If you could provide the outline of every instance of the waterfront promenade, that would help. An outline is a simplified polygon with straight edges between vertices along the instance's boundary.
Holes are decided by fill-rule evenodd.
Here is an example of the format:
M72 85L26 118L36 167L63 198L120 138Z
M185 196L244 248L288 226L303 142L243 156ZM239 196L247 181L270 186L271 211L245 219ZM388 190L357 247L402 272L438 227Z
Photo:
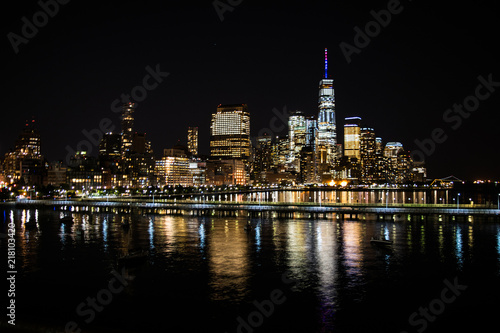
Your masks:
M249 217L291 217L297 214L303 217L318 218L325 218L334 216L338 218L350 218L357 219L369 214L381 217L421 216L442 215L454 217L482 216L500 219L500 210L482 205L469 205L463 204L459 206L451 204L418 204L388 203L329 203L325 204L310 202L293 203L279 202L255 202L207 201L203 202L194 200L153 200L130 198L90 198L85 199L59 200L34 200L24 199L4 202L0 204L18 207L29 206L49 206L62 207L66 206L132 208L144 209L151 212L159 210L166 214L193 215L200 216L219 215L238 215L238 212L247 212Z

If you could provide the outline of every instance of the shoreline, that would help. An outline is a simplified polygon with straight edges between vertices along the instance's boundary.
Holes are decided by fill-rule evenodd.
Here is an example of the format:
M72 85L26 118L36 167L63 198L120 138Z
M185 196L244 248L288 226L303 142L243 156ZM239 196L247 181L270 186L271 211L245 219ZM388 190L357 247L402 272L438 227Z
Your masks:
M36 200L23 199L14 201L0 202L0 206L29 207L64 207L68 206L77 207L84 207L144 209L151 212L160 211L165 214L172 215L207 216L238 216L238 212L246 212L249 217L266 217L289 218L296 214L307 215L311 218L325 218L329 215L334 215L338 218L351 218L356 219L363 218L368 214L383 218L393 215L400 216L404 215L417 216L442 215L453 217L484 216L500 220L500 210L482 205L462 205L458 208L452 204L411 204L395 203L391 204L375 203L330 203L322 204L310 202L293 203L277 202L238 202L218 201L200 202L189 200L159 200L152 202L145 200L130 199L108 200L85 199L63 200Z

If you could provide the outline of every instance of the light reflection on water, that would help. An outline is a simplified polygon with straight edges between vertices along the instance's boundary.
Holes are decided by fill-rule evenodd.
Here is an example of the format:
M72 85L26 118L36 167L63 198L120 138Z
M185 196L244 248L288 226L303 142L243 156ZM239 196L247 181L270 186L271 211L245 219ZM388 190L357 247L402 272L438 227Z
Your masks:
M462 268L465 255L472 256L475 242L473 225L469 223L450 223L434 222L436 235L433 239L429 238L427 227L429 223L418 222L398 223L405 228L396 228L397 222L355 221L272 220L267 223L254 222L252 232L245 232L246 219L194 218L171 216L156 216L131 218L129 214L113 214L99 213L89 214L86 209L79 212L70 207L75 223L69 225L58 223L58 218L65 216L63 212L41 220L39 210L11 210L4 214L6 221L16 220L26 242L33 241L35 235L40 236L44 228L48 233L53 227L57 228L60 241L63 248L71 244L81 242L85 243L94 242L101 244L105 251L125 250L130 246L145 247L140 241L143 231L147 231L148 249L171 254L185 248L186 244L194 242L198 249L205 250L216 277L229 280L233 278L245 281L244 275L236 272L248 272L249 242L255 245L252 251L268 251L269 244L277 251L284 251L288 259L287 263L296 278L306 280L311 267L328 267L330 273L332 266L326 264L327 260L344 260L345 272L352 277L351 283L356 283L356 279L363 275L364 247L372 235L381 235L388 239L393 239L400 249L411 252L414 248L425 254L429 253L428 242L435 243L441 261L447 257L448 246L452 244L457 267ZM131 220L132 227L129 232L119 226L123 220ZM500 257L500 228L498 232L495 248ZM24 230L24 224L36 222L38 228ZM317 273L321 281L327 281L321 276L330 276L328 272L324 275L321 270ZM417 235L413 233L414 228L419 231ZM466 237L467 247L462 242ZM398 242L399 237L406 241ZM109 245L113 244L114 248L110 250Z
M208 240L208 263L210 279L209 283L210 291L210 299L214 301L242 301L248 292L248 280L250 276L250 268L248 242L248 235L243 226L238 220L219 220L218 223L213 223L212 227Z
M498 258L498 269L500 269L500 226L496 225L492 244L477 240L487 233L476 220L472 226L469 222L409 221L398 222L373 220L357 221L292 219L278 220L251 220L252 230L244 230L248 219L242 218L195 217L163 215L146 215L123 213L89 212L88 208L78 211L70 209L74 225L60 224L58 220L63 212L27 210L4 211L5 224L12 220L16 222L18 251L24 270L29 273L36 266L42 271L51 269L38 259L42 255L54 257L50 260L57 261L61 253L72 251L72 256L80 251L83 258L89 248L95 248L102 253L97 260L111 263L119 256L134 248L147 249L155 265L161 265L163 271L185 274L206 274L208 287L207 296L209 302L221 302L225 304L238 304L252 302L252 293L257 289L271 290L276 287L272 285L255 285L253 281L264 261L272 262L272 266L267 266L271 273L279 275L285 271L291 271L291 277L301 282L297 291L313 294L317 299L317 315L319 324L326 332L334 327L336 312L344 306L339 300L347 293L352 302L362 302L367 295L367 285L371 280L384 279L404 268L405 258L416 257L451 265L459 273L474 257L474 244L480 244ZM370 238L374 235L382 235L394 241L393 252L384 251L370 244ZM36 221L38 226L32 229L24 228L24 224ZM130 220L130 229L121 228L121 221ZM39 252L42 247L54 253Z
M457 262L460 268L462 268L463 264L463 253L462 234L462 229L460 225L455 226L456 231L455 236L456 250L456 254Z

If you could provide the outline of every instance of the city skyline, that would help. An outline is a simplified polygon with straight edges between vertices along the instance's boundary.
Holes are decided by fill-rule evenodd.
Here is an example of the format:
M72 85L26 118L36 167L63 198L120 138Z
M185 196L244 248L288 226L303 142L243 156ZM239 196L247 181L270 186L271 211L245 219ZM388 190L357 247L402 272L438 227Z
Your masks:
M4 16L4 86L0 124L0 247L5 255L6 303L0 331L63 332L413 332L484 331L492 328L497 308L491 301L500 297L500 147L498 143L500 116L500 50L496 45L500 10L492 0L447 3L406 0L349 1L311 0L96 1L35 0L9 3Z
M328 5L322 1L310 4L312 10L329 9L320 15L302 16L299 3L258 5L243 2L220 21L210 2L204 7L165 5L157 8L125 3L121 9L110 5L90 9L71 4L61 7L56 17L11 58L12 66L7 67L8 91L7 109L17 110L6 114L0 144L0 154L4 155L12 145L25 119L35 116L42 136L44 154L50 160L63 159L66 144L75 147L84 137L82 131L98 128L101 119L108 118L119 129L119 115L110 108L116 98L141 84L149 69L168 73L137 107L135 130L147 132L156 152L171 146L179 139L186 141L185 132L190 125L200 127L200 154L208 154L208 122L215 104L247 103L252 113L252 134L253 138L284 110L300 110L307 114L315 114L317 109L317 83L324 74L322 50L329 49L329 72L335 81L337 124L337 134L343 126L342 119L351 116L361 116L386 142L401 141L406 149L418 149L414 142L431 138L434 128L444 128L447 138L425 159L432 178L454 174L464 179L495 178L498 158L484 142L494 142L498 97L494 92L471 117L463 118L457 130L442 120L444 112L474 92L480 76L497 81L494 51L487 45L488 29L477 38L479 30L472 23L461 25L460 35L452 35L431 61L422 50L434 50L465 13L477 22L489 13L483 6L468 8L457 6L453 9L456 17L439 8L433 8L429 27L418 33L408 28L429 8L422 4L404 4L404 10L359 53L353 54L351 63L347 63L338 45L342 42L353 44L354 27L362 26L372 18L369 12L383 10L385 2L355 8L351 5ZM128 39L131 31L119 20L105 15L130 11L133 7L137 23L149 21L158 23L146 25L132 34L134 42L122 59L110 56L125 43L110 43L110 22L116 23L119 41ZM15 8L7 29L18 33L22 25L21 16L31 17L39 8L34 5ZM160 42L160 33L152 30L166 31L177 23L186 26L181 20L189 14L201 22L192 29L171 33ZM260 17L266 18L256 33L245 37L243 46L234 42L237 31L249 33L246 24ZM191 102L188 82L195 76L202 87L196 100ZM80 9L95 21L95 27L74 18ZM456 53L459 41L474 41L476 47ZM283 41L274 39L281 23L290 28ZM300 16L303 20L295 28L285 21ZM169 20L150 20L161 15L153 13L156 8L161 14L168 13ZM301 33L311 34L310 41L295 40ZM191 34L203 23L208 33ZM235 50L237 57L220 57L229 50ZM176 120L178 126L169 127L168 117ZM272 31L269 37L259 38L262 31Z
M399 142L388 142L376 136L373 129L362 125L362 117L352 116L344 118L343 142L338 137L335 115L335 100L333 79L328 78L327 49L325 49L324 77L320 80L319 90L318 115L305 115L301 110L289 111L281 117L287 117L287 128L274 137L269 137L272 145L280 146L278 140L286 140L286 149L283 166L286 164L285 174L291 171L300 174L296 181L303 183L305 179L313 179L312 183L330 183L321 177L324 172L334 179L381 182L402 183L413 181L425 181L427 172L424 161L419 160ZM173 164L179 164L175 157L181 157L185 166L181 172L183 176L175 181L168 181L164 184L179 184L184 186L196 183L189 180L189 157L198 157L198 124L187 127L186 140L177 139L176 145L162 147L163 154L153 154L151 141L146 141L146 133L137 132L134 126L135 118L133 114L138 104L131 99L126 99L130 102L122 104L121 131L110 132L91 130L84 133L86 139L79 142L76 149L66 145L66 164L71 165L70 160L82 152L87 156L91 156L92 151L99 151L99 157L115 155L108 152L109 140L116 135L120 137L116 150L123 163L131 163L130 154L145 153L151 154L151 164L155 160L162 165L160 169L165 170L162 160L173 159ZM252 149L258 148L259 136L251 135L250 128L251 119L247 104L218 104L216 113L212 113L210 129L210 154L200 154L205 159L242 159L244 163L237 167L240 179L247 178L240 184L245 184L251 181L264 181L266 177L262 179L251 175L254 165L250 166L250 159L254 160ZM378 164L387 163L395 170L399 169L397 157L402 152L407 153L408 162L404 159L405 171L399 176L382 176L384 167ZM35 130L37 134L37 153L42 159L40 137L33 115L32 120L27 120L23 132L29 128L31 133ZM138 181L132 180L133 187L155 184L144 174L144 180ZM314 157L308 162L302 160L301 150L305 148L310 149ZM315 165L308 175L302 174L303 163L311 163ZM25 135L22 131L16 143L16 150L9 151L25 150L20 145ZM374 161L375 151L381 156L389 158L389 162ZM335 176L332 167L335 165L345 170ZM404 174L412 169L416 172L411 178ZM181 143L183 152L171 153L179 148ZM243 176L243 165L248 176ZM342 157L349 158L342 163ZM155 167L150 165L151 173ZM97 140L96 135L100 135L101 139ZM368 141L362 139L368 135ZM373 153L367 155L367 149ZM124 165L119 168L129 168ZM213 175L210 180L215 181ZM406 163L410 165L407 170ZM199 166L194 166L199 171Z

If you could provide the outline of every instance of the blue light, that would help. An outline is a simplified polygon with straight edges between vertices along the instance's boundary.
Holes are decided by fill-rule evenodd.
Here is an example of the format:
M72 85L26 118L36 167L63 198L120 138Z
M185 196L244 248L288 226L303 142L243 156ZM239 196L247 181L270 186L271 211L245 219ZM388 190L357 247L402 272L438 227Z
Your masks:
M205 246L205 230L204 223L201 223L198 230L199 235L200 239L200 248L203 250Z
M154 228L153 219L151 218L150 217L149 222L148 230L150 241L150 249L154 249Z
M329 77L328 76L327 74L328 68L327 52L327 51L326 47L325 49L325 78Z

